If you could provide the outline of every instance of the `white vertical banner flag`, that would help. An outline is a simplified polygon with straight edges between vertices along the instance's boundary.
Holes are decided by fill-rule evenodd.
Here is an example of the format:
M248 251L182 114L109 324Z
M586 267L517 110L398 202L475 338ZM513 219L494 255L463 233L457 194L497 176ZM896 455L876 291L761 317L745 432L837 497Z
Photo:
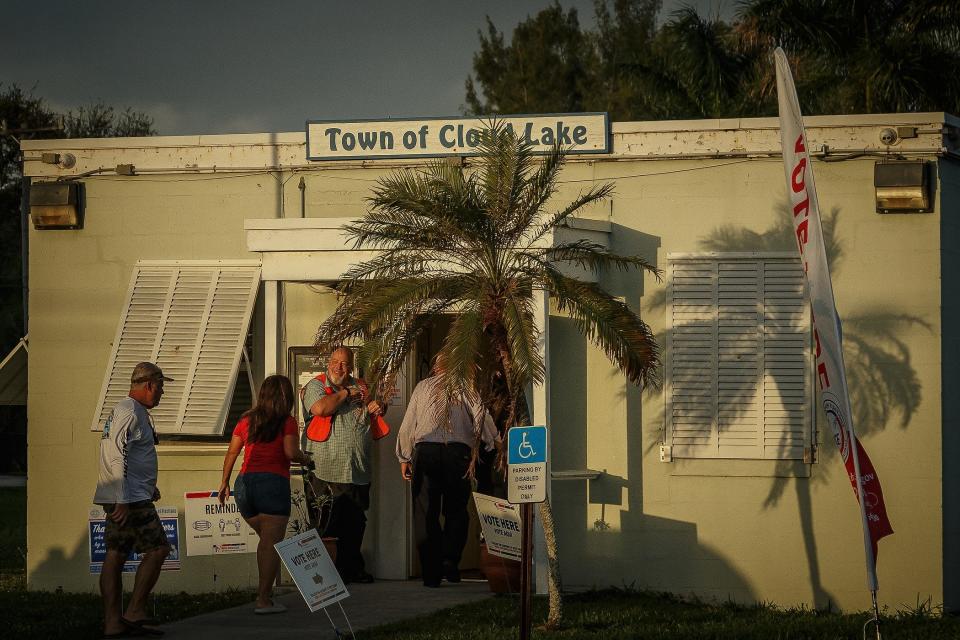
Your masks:
M785 174L793 217L795 235L808 286L814 330L817 381L822 405L859 503L863 530L868 588L873 592L877 591L876 560L878 539L893 532L887 516L879 480L866 453L855 436L843 359L841 324L836 310L822 230L812 166L810 162L800 108L788 61L782 49L777 48L775 52L781 138Z

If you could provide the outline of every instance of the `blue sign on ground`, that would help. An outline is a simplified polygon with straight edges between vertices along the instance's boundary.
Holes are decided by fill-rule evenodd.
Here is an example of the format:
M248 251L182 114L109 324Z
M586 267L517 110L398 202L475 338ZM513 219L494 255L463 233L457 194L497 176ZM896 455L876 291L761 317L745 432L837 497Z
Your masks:
M544 463L547 459L547 435L545 426L512 427L508 432L508 464Z
M90 573L97 574L101 573L103 564L106 554L105 529L105 517L101 508L91 509L89 524L89 537ZM177 509L173 507L156 507L166 536L172 547L171 553L165 560L162 566L162 570L180 570L179 545L179 525ZM144 554L133 552L123 567L123 573L131 573L136 572Z

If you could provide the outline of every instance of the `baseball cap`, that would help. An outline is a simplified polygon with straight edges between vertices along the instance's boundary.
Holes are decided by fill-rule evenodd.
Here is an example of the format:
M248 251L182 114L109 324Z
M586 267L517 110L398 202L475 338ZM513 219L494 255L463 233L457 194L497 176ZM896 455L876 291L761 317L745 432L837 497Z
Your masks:
M164 381L173 381L173 379L164 375L161 369L155 364L151 362L141 362L136 365L131 376L131 384L155 381L163 380Z

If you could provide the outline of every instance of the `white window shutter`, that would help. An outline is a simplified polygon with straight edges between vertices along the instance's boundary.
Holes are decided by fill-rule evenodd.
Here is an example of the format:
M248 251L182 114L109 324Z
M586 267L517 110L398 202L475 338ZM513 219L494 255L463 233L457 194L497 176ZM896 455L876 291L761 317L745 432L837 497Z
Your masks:
M809 389L811 390L809 305L806 298L803 271L798 261L769 261L764 262L763 393L764 428L763 439L763 459L803 459L805 449L811 446L812 431Z
M166 383L162 400L151 412L158 432L201 435L218 435L222 432L259 283L260 267L248 264L141 263L135 268L94 419L93 430L99 430L115 404L128 393L131 369L140 361L155 361L174 381Z
M718 274L717 286L718 308L717 318L718 328L718 456L725 458L759 458L761 453L763 409L758 391L762 365L760 358L762 330L758 315L762 310L762 288L760 262L751 260L722 260L717 262Z
M717 321L717 264L713 261L671 262L669 278L668 331L669 336L667 374L667 420L673 448L673 455L679 457L715 457L717 449Z
M668 353L666 371L667 437L676 458L801 459L811 440L809 353L809 323L801 268L797 258L777 257L754 258L722 255L670 260L668 278Z

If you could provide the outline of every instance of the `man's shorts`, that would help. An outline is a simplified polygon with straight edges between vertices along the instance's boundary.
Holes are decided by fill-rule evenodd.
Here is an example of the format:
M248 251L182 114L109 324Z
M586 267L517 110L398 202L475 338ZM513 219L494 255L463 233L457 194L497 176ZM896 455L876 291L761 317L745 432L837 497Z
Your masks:
M237 476L234 487L235 500L242 516L247 519L260 514L289 517L291 512L291 494L289 478L271 472L254 472L242 474Z
M108 516L115 509L115 505L104 505L107 516L105 530L105 543L108 551L118 551L128 555L132 551L144 553L163 547L168 547L169 543L154 505L151 501L143 501L128 504L128 516L122 527Z

